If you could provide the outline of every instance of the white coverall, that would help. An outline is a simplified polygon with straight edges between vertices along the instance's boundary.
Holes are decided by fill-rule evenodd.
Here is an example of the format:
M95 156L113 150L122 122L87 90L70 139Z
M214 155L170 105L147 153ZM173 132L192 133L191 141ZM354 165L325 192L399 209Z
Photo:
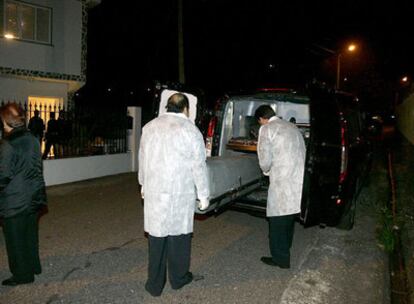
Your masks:
M302 136L298 128L294 125L275 116L272 116L267 124L262 126L259 131L258 145L257 149L260 166L265 175L269 175L270 184L268 192L267 209L267 216L269 217L295 214L300 212L306 150L305 144Z
M206 156L204 143L202 135L196 126L182 113L172 113L168 112L154 119L144 126L139 151L139 172L138 176L139 182L143 188L145 197L144 206L144 230L154 237L174 236L193 232L193 224L196 198L205 199L209 197L208 173L206 166Z

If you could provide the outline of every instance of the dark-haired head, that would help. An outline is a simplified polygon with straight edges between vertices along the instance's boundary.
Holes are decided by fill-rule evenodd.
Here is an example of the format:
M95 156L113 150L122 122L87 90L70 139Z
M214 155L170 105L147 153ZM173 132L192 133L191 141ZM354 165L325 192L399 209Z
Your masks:
M168 99L167 106L166 105L167 112L179 113L183 113L187 110L188 112L189 108L189 102L188 97L181 93L175 93Z
M268 105L262 105L258 107L255 112L255 118L258 120L260 120L260 118L266 119L270 119L272 117L276 115L273 109Z

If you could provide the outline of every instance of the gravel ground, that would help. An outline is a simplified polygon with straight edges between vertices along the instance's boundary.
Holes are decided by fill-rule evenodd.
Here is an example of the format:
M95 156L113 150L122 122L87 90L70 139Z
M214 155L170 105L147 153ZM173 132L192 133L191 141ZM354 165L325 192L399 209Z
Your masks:
M219 216L196 221L192 250L192 272L206 276L204 280L194 282L178 291L171 290L168 282L161 297L153 298L144 291L147 262L147 240L143 232L143 215L135 174L126 174L48 188L49 213L41 219L40 234L41 258L43 262L43 272L33 284L14 287L0 287L0 304L47 303L266 303L299 304L341 303L356 304L389 303L388 267L385 254L379 249L375 236L376 222L374 203L379 191L374 187L368 187L362 194L355 227L352 231L343 231L332 228L322 229L315 227L305 229L297 223L292 251L292 269L284 270L267 266L260 262L260 256L268 255L267 226L265 219L234 211L227 211ZM3 238L1 234L0 239L0 278L5 280L9 276Z

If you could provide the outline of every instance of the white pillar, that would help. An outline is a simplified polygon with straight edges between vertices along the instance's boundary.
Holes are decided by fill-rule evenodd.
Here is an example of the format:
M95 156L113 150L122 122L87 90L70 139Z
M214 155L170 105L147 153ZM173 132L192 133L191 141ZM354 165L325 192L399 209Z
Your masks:
M128 107L128 113L133 119L132 129L128 131L128 149L131 153L131 171L134 172L138 171L138 156L139 144L141 136L141 132L142 128L141 123L141 107Z

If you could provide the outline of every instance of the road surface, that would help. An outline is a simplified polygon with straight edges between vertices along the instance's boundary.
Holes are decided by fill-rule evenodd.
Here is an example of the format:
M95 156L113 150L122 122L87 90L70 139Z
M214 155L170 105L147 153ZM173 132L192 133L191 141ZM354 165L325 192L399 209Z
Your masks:
M161 297L153 298L144 291L147 262L147 240L143 231L143 212L135 174L126 174L49 188L49 213L41 219L40 228L41 258L43 262L43 272L33 284L14 287L0 287L0 304L47 303L227 303L253 303L310 304L331 303L358 304L387 303L389 296L388 268L386 256L378 246L375 234L377 220L374 200L378 199L380 183L386 183L381 170L370 187L362 193L355 228L351 231L314 227L305 229L297 223L292 251L291 269L285 270L264 265L260 261L261 256L269 255L267 235L267 223L265 219L234 211L227 211L219 216L196 221L192 250L192 273L204 275L205 279L191 284L178 291L172 290L168 283ZM9 277L3 235L0 239L0 276L2 280Z

